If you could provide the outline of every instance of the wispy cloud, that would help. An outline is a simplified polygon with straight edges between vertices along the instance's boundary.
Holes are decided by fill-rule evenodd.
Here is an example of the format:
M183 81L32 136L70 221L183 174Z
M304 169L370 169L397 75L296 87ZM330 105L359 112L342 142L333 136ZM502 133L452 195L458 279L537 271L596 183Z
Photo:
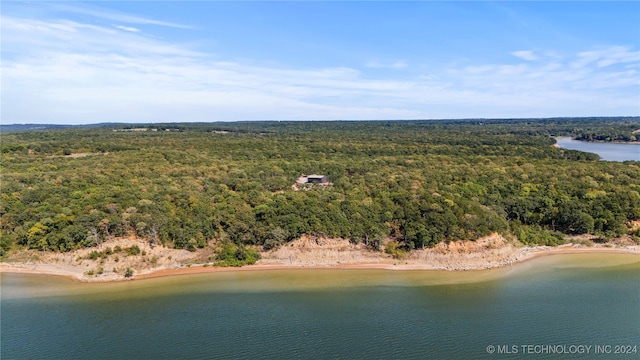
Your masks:
M616 64L623 63L636 63L640 62L640 51L632 51L630 48L622 46L611 46L613 47L602 48L595 50L580 52L578 55L578 59L571 64L575 68L581 68L595 63L597 67L605 67Z
M364 66L370 68L384 68L401 69L405 68L409 65L404 61L400 60L394 62L386 63L375 61L371 61L367 62Z
M534 61L539 59L539 56L535 55L533 51L529 50L520 50L522 51L517 51L511 52L511 55L515 56L522 59L529 61Z
M66 4L56 4L52 7L58 11L70 13L88 15L102 19L131 24L151 25L186 29L190 29L193 27L187 25L152 19L145 17L108 10L101 8L92 7L88 5Z
M49 21L1 16L3 51L15 54L20 54L25 60L42 52L50 51L62 54L83 53L87 54L109 52L139 54L150 53L160 55L192 56L198 53L184 46L169 43L131 31L125 33L118 31L112 26L100 26L66 20L53 20Z
M134 32L140 32L140 29L134 27L130 27L121 25L113 25L114 27L125 31Z
M525 61L521 63L478 63L466 66L451 65L440 68L430 66L428 74L415 73L413 78L405 76L402 81L390 75L367 76L371 68L403 69L408 65L403 61L368 63L361 69L343 66L303 69L233 61L181 44L149 36L135 27L122 25L98 25L66 20L48 21L2 16L2 122L50 122L91 123L109 121L194 121L274 119L291 120L322 119L380 119L419 118L626 115L640 113L638 92L640 55L636 49L618 46L586 50L576 54L543 55L553 51L515 51L510 53ZM124 24L144 24L140 20L127 22L117 19Z

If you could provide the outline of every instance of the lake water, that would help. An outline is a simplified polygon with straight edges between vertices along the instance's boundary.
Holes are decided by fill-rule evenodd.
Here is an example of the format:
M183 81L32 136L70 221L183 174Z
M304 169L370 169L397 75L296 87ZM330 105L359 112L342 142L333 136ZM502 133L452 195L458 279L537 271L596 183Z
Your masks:
M534 359L609 358L617 348L636 352L614 358L637 359L640 347L640 255L580 254L543 257L508 268L471 272L357 270L283 270L213 273L104 284L80 283L59 277L2 273L1 338L1 358L6 359L512 359L525 357Z
M616 161L620 162L629 160L636 161L640 161L640 145L636 144L612 143L579 141L568 137L557 138L557 143L560 148L563 148L599 154L602 160L612 161Z

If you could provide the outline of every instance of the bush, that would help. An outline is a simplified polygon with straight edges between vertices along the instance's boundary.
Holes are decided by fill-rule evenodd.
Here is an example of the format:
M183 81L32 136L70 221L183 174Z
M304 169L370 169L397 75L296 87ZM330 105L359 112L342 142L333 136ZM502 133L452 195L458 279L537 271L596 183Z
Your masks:
M132 256L139 255L141 252L140 247L139 249L138 245L134 245L130 247L127 250L128 255Z
M398 259L399 259L406 255L406 251L399 246L397 242L390 242L386 244L385 248L385 252L388 254L392 255L393 258Z
M133 276L134 271L130 268L127 268L124 274L125 279L126 278L129 278Z
M250 248L243 246L239 246L230 242L226 242L216 256L217 261L216 265L225 267L230 266L237 267L254 264L260 258L260 254L256 251Z
M529 245L538 245L555 246L563 244L565 242L564 237L561 233L557 232L553 232L551 233L540 228L534 227L520 227L517 231L518 240L524 244Z
M7 235L1 233L0 238L0 257L5 255L12 247L14 242L14 239Z

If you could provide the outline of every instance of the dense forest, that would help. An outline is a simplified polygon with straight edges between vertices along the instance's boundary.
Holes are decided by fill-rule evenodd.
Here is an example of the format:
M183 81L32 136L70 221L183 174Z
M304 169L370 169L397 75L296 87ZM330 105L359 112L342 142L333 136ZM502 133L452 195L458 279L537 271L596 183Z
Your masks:
M109 238L135 234L153 243L194 250L215 239L229 245L223 249L274 248L306 234L346 238L380 249L388 239L403 251L431 246L446 240L474 240L494 232L516 237L525 244L561 244L566 234L594 234L606 239L630 233L630 221L640 220L640 163L631 161L623 163L600 161L598 155L553 147L555 136L572 136L578 138L628 134L640 128L640 117L620 118L540 119L429 121L323 122L256 122L119 125L3 133L1 138L0 251L23 247L62 252L95 245ZM291 187L302 174L325 174L331 184ZM630 235L640 240L640 233L635 229Z

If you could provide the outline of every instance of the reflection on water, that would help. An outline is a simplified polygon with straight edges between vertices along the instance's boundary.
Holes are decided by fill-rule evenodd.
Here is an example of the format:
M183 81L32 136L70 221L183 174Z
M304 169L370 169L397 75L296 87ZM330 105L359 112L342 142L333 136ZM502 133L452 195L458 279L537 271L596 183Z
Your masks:
M485 351L489 344L555 344L636 342L640 327L640 257L636 255L604 254L577 254L542 257L512 267L476 272L358 270L297 270L213 273L104 284L87 284L49 276L2 274L2 358L60 358L75 359L98 358L213 358L217 359L254 358L495 358Z

